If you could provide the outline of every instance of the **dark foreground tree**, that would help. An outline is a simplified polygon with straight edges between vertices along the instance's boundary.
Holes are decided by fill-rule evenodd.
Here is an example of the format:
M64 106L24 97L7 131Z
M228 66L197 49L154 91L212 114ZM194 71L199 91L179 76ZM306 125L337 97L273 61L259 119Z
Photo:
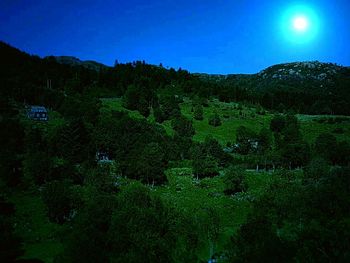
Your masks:
M21 240L14 232L13 222L13 218L15 211L14 205L8 202L1 196L0 199L0 262L13 262L25 253L22 248Z

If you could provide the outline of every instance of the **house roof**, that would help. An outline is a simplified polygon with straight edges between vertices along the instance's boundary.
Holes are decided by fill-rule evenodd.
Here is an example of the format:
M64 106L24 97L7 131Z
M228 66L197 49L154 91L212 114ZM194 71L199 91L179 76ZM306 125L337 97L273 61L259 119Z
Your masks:
M31 112L42 112L47 113L47 109L45 107L41 106L31 106L30 109Z

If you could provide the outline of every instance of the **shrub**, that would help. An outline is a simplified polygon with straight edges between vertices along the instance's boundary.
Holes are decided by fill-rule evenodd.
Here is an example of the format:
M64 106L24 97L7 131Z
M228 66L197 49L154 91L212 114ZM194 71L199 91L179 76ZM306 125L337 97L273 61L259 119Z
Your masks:
M214 127L221 126L222 123L221 122L220 116L216 113L210 117L209 120L209 125L214 126Z
M245 181L245 170L240 167L230 166L225 172L224 178L225 188L224 192L226 195L230 195L234 194L238 192L246 191L247 189L247 185Z

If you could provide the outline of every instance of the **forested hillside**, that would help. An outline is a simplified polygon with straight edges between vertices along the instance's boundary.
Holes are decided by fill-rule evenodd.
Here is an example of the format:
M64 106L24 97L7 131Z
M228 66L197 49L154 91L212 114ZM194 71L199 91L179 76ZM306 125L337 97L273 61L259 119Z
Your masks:
M77 59L33 56L0 42L0 134L0 226L1 230L0 262L110 262L206 262L210 259L226 262L345 262L350 261L350 126L349 69L331 64L313 63L279 64L254 75L211 76L136 62L108 67L95 62L83 62ZM29 114L32 109L39 109L47 115L36 118Z

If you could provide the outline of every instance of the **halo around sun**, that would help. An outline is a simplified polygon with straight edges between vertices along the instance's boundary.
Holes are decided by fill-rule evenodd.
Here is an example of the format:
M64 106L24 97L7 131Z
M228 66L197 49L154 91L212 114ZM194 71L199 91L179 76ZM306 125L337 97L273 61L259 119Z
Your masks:
M315 39L319 32L320 26L320 21L317 14L314 9L308 6L302 5L298 5L289 7L285 10L282 16L282 21L281 26L282 34L288 42L296 44L304 44L309 43Z

